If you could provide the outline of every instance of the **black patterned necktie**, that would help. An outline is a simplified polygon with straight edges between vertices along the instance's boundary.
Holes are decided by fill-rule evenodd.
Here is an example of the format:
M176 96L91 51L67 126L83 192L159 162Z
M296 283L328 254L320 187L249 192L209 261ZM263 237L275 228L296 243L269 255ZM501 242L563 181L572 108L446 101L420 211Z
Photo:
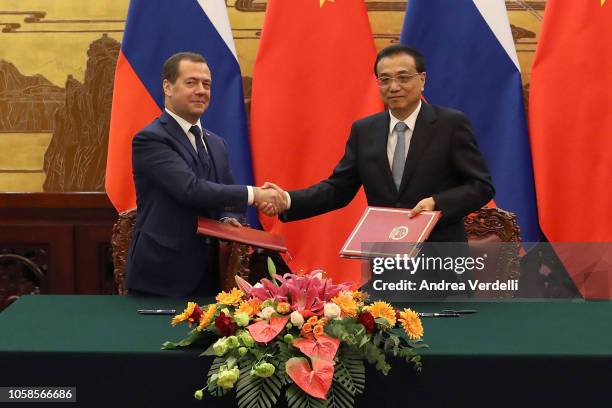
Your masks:
M196 148L198 156L203 164L205 164L209 162L208 154L204 146L202 138L202 133L200 129L197 125L193 125L189 130L195 137Z

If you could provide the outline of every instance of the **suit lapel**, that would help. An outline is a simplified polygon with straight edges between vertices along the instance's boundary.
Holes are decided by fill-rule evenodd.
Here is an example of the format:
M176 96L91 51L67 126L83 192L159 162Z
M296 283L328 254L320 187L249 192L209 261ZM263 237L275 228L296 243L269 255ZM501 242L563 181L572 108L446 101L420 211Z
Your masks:
M164 110L162 114L159 119L164 126L168 132L187 152L197 163L200 161L197 154L183 130L175 120Z
M387 110L378 118L373 122L371 132L370 132L372 136L371 145L373 147L375 156L377 160L377 165L383 177L386 187L389 191L396 192L396 188L394 183L392 174L388 159L387 148L389 133L390 116Z
M214 157L220 157L216 149L217 147L213 140L213 137L208 130L204 129L203 128L204 136L203 140L207 148L211 174L213 181L219 183L217 164Z
M433 128L432 124L436 118L435 112L433 110L429 105L423 102L418 116L415 125L412 135L400 187L400 191L401 193L409 182L412 175L418 164L424 150L432 140L433 132Z

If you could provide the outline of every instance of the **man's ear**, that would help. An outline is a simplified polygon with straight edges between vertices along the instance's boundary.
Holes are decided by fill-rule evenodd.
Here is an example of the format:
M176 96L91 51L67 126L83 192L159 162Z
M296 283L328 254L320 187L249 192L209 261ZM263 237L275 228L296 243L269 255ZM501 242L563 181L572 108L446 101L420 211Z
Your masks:
M168 79L164 79L162 85L164 93L167 96L171 96L171 85L172 85Z

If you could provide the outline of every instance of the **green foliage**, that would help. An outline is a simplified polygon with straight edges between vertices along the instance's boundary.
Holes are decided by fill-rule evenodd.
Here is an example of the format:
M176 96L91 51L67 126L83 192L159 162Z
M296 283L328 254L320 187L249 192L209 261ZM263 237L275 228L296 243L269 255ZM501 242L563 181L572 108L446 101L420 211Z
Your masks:
M289 408L327 408L328 405L326 400L322 400L311 396L307 394L294 384L287 387L286 396Z
M217 381L221 367L227 363L228 357L216 357L213 362L209 370L208 375L207 388L211 395L219 397L227 394L228 390L221 387L217 387Z
M364 363L360 355L360 353L351 348L344 346L342 346L339 351L337 360L335 364L335 368L333 381L339 383L353 395L362 393L365 387L365 368Z
M176 349L181 347L185 347L190 345L197 341L200 337L201 333L195 328L189 332L187 336L178 342L173 342L167 341L163 343L161 349L164 350L171 350Z
M278 350L274 358L274 362L277 368L277 371L284 385L290 382L290 378L286 374L286 363L290 358L298 355L298 353L295 353L292 347L283 342L277 342Z
M399 356L402 358L408 363L412 363L414 368L419 373L422 369L421 355L420 357L413 348L409 347L403 347L400 349Z
M334 320L328 323L325 329L328 334L339 339L346 344L361 347L361 345L369 340L369 335L367 334L363 325L350 319L343 319L339 320Z
M376 368L384 374L387 375L391 367L386 361L385 357L385 353L382 351L371 342L369 342L360 347L361 354L370 364L374 364Z
M276 404L280 395L283 383L277 369L272 376L265 378L251 375L251 369L258 363L253 359L242 359L240 366L240 377L236 385L237 391L237 400L239 408L270 408Z

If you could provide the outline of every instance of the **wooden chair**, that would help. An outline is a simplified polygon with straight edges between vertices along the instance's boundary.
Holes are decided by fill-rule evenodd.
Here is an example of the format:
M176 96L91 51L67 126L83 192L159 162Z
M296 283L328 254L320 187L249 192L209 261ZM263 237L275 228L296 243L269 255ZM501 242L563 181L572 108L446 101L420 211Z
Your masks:
M117 221L113 227L111 242L113 255L114 273L114 277L118 294L122 295L126 295L127 291L124 285L127 258L129 247L133 237L133 231L136 220L136 209L120 213ZM248 246L235 243L219 242L219 280L222 290L229 290L236 285L234 277L237 275L249 281L252 280L250 267L252 251Z
M482 256L486 251L488 258L483 271L474 271L475 278L482 282L518 280L520 276L520 252L521 244L519 227L516 220L516 216L512 213L498 208L483 208L465 217L465 224L471 256L475 257ZM513 290L480 292L475 292L475 297L495 298L512 298L515 294Z
M0 311L7 307L22 295L31 294L40 294L46 282L46 277L44 273L36 263L21 255L8 253L9 254L0 254Z

